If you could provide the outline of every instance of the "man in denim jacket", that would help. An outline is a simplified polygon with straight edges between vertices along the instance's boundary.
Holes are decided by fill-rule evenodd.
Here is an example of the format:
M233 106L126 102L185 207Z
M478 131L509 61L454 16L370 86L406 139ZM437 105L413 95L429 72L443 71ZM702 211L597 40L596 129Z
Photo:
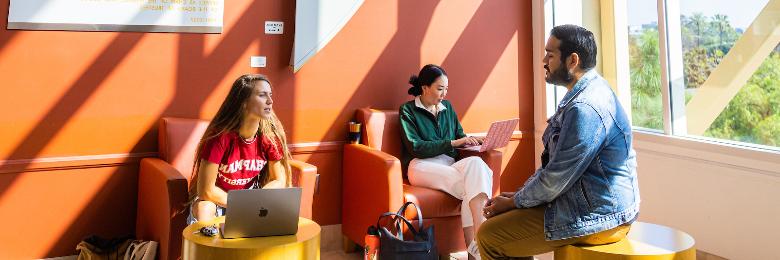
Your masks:
M566 86L569 90L558 106L557 112L549 119L543 138L545 148L542 157L542 164L518 192L505 192L489 201L483 213L487 219L478 232L478 241L482 259L496 259L515 257L527 257L551 251L558 247L571 244L602 244L615 242L625 237L631 224L638 215L640 202L636 170L635 152L632 148L632 135L630 123L616 96L605 79L592 69L596 63L596 45L592 32L576 25L563 25L554 27L546 45L545 67L547 83Z

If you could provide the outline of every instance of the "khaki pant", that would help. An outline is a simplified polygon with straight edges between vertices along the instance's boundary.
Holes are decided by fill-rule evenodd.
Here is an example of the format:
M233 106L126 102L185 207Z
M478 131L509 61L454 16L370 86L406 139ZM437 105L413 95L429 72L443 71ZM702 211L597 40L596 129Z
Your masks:
M546 242L544 234L544 206L526 209L515 209L491 218L482 224L478 232L477 239L482 259L532 259L536 255L552 251L559 247L572 244L596 245L614 243L625 237L631 225L624 225L608 230L586 236Z

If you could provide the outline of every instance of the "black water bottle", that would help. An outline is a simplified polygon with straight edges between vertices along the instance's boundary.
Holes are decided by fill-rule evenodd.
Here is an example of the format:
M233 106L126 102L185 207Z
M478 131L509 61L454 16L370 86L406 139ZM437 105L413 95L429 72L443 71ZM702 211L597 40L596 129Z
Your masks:
M360 143L361 133L361 124L356 122L349 122L348 126L348 140L350 144L358 144Z

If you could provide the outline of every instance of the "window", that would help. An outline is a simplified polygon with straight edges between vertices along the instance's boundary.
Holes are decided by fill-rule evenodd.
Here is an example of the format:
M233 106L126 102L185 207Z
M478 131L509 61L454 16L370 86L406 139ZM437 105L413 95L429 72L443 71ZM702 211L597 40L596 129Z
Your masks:
M663 107L661 91L661 65L659 57L659 42L657 4L657 0L633 0L627 2L628 18L629 61L632 123L636 127L663 130Z
M582 25L595 33L599 47L599 63L596 68L613 85L624 107L630 112L633 126L640 131L653 131L665 134L779 151L780 140L780 34L775 33L780 27L777 22L780 0L691 0L681 1L659 0L544 0L545 34L555 25L569 23ZM546 89L547 117L552 114L555 105L566 90L548 85Z
M566 24L574 24L582 26L583 7L589 2L594 0L550 0L544 2L545 14L548 19L545 20L545 39L548 39L550 35L549 32L555 26ZM553 116L557 109L557 105L563 98L568 90L565 86L558 86L551 84L546 84L547 99L546 103L547 105L546 109L547 117Z
M769 6L769 0L743 0L739 1L721 0L688 0L670 4L678 4L680 12L679 25L681 29L681 46L683 54L685 108L687 116L687 134L780 147L780 52L777 47L778 37L771 36L772 32L761 32L777 28L764 28L768 25L775 27L774 20L777 5Z

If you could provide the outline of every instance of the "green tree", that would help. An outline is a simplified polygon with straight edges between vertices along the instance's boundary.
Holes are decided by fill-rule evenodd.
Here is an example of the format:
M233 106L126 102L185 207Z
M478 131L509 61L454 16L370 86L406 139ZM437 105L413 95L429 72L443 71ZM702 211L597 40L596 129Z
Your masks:
M762 64L745 85L723 110L703 135L711 137L776 146L780 146L780 44ZM695 94L695 89L701 86L741 36L731 25L727 16L718 14L711 18L695 12L691 17L681 16L684 71L686 89L686 103L690 94ZM646 28L641 35L631 35L629 39L632 103L632 117L634 125L648 128L661 129L663 125L662 118L662 109L658 36L657 30Z
M722 111L704 135L712 137L746 142L776 146L780 146L780 53L773 52L754 73L747 83L730 102L726 108Z
M682 33L688 37L683 37L683 48L686 49L686 47L690 49L696 47L701 46L705 44L709 29L710 24L709 19L701 13L694 13L691 17L687 17L683 16L681 20L683 26L686 30Z
M662 129L663 125L661 96L660 89L661 84L660 75L660 65L658 43L658 32L653 29L646 29L642 34L637 37L631 37L629 45L630 57L630 71L632 103L632 119L634 125L654 129Z
M726 35L730 28L732 29L729 21L727 15L717 14L713 16L712 24L714 28L717 28L718 32L718 47L721 47L728 42L727 35Z
M720 62L725 55L722 51L716 50L710 54L706 48L700 47L696 47L689 50L684 50L683 60L684 68L684 80L686 88L691 89L695 89L702 85L709 76L711 72Z

